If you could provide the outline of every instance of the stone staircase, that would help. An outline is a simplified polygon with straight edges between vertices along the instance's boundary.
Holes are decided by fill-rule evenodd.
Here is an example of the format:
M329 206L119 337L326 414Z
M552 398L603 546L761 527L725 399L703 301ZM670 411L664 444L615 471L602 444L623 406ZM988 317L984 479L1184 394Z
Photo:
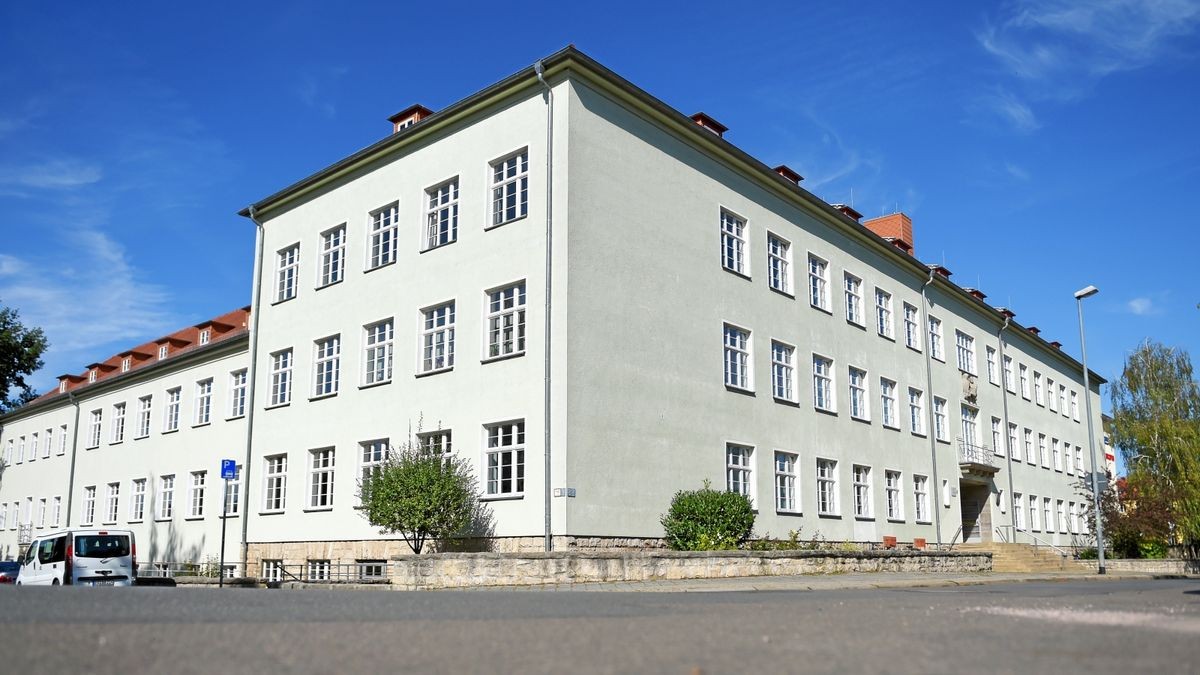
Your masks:
M990 551L993 555L993 571L1000 573L1045 573L1086 574L1087 570L1081 565L1069 558L1065 558L1056 550L1047 546L1035 546L1028 544L1000 543L966 543L954 545L954 550L969 551Z

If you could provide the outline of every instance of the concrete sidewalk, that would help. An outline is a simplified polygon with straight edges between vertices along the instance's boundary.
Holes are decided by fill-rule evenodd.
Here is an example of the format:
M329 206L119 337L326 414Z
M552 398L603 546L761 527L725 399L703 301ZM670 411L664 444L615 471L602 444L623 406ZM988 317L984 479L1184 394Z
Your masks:
M749 577L628 582L531 585L527 586L479 586L466 588L436 589L451 592L491 591L496 592L540 592L563 591L590 592L659 592L672 593L695 592L804 591L826 590L943 587L953 587L1020 582L1102 581L1128 579L1182 578L1178 575L1165 575L1138 573L1110 573L1103 576L1084 571L1051 573L966 573L944 574L914 573L872 573ZM384 585L285 583L282 588L332 590L381 590L402 591L407 589Z

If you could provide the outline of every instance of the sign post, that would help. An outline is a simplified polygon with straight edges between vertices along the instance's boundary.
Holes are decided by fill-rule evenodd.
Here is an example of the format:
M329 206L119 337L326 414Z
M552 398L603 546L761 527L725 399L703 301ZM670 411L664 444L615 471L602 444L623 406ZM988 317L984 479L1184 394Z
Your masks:
M229 494L229 481L237 478L237 466L235 460L226 459L221 461L221 476L224 482L224 489L222 497L222 525L220 563L218 571L219 584L219 588L223 588L225 554L226 528Z

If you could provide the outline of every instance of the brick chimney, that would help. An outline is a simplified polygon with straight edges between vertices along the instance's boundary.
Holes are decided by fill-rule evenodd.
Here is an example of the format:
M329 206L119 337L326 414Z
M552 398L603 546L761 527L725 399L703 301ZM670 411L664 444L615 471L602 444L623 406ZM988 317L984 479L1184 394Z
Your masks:
M926 267L941 276L947 279L951 278L952 272L945 267L939 264L927 264Z
M1052 344L1050 345L1057 349L1061 349L1062 345L1062 343L1058 341L1053 341L1049 343Z
M845 204L837 203L835 204L831 204L831 207L857 222L861 221L862 214L858 212L852 207Z
M719 137L723 137L723 133L729 129L704 112L698 112L690 117L699 126L713 133Z
M879 236L891 240L894 245L910 253L915 250L911 219L904 213L899 212L892 214L867 220L862 224Z
M1017 315L1013 311L1005 307L995 307L996 311L1002 315L1010 319L1014 318Z
M420 104L416 104L391 116L387 119L393 124L393 134L398 132L412 125L433 114L433 111Z
M1040 335L1040 329L1036 326L1028 326L1027 331L1035 335Z
M789 181L798 185L803 180L802 176L787 166L782 164L772 169L777 173Z
M969 294L977 299L982 300L986 299L987 296L981 290L969 287L963 287L963 290Z

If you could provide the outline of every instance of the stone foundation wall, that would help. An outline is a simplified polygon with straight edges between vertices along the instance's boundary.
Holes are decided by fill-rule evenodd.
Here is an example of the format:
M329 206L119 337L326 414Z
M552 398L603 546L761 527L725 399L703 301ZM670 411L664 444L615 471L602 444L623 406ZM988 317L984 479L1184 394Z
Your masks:
M1174 559L1105 559L1106 570L1113 572L1126 572L1156 574L1200 574L1200 560ZM1093 570L1098 569L1098 561L1093 560L1077 561Z
M992 570L991 554L986 552L944 553L909 551L844 552L822 551L734 551L710 552L632 551L628 552L476 553L450 553L418 556L402 555L393 558L391 584L410 590L469 587L692 579L863 572L982 572Z

